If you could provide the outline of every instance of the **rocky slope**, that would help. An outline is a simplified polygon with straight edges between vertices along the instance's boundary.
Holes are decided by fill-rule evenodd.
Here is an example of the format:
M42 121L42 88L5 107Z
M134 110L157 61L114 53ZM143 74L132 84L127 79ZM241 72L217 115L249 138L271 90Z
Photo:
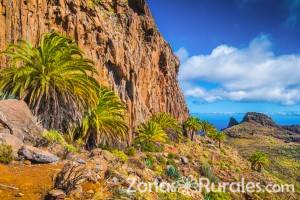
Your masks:
M179 65L179 61L168 44L158 31L145 0L28 0L24 1L14 0L0 0L0 51L4 50L8 44L22 38L36 44L43 33L55 30L67 35L75 40L87 56L95 62L99 74L98 78L100 82L115 89L127 105L130 127L134 127L142 121L146 120L151 115L156 112L168 112L181 121L186 118L188 111L177 81L177 76ZM0 60L0 67L5 67L5 59L3 56Z
M268 116L261 113L247 113L241 123L238 124L224 130L224 131L229 137L226 143L237 149L242 156L247 159L256 151L260 151L269 156L270 163L267 169L268 172L278 178L280 181L295 185L296 192L300 195L300 186L299 182L300 174L300 159L299 155L300 149L300 135L297 128L299 126L279 126Z

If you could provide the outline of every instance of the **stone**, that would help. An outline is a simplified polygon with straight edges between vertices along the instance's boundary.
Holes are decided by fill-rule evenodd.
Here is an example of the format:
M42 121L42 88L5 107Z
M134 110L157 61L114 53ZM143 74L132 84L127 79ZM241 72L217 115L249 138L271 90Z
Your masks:
M45 199L48 200L64 200L66 196L65 192L62 190L58 189L54 189L50 191L49 190L48 194Z
M18 193L14 196L19 197L23 197L25 195L22 193Z
M106 150L102 150L101 154L106 161L111 161L115 160L115 156L110 152Z
M80 158L79 159L78 157L77 162L81 164L86 164L86 161Z
M35 145L39 145L42 139L41 133L45 130L38 123L25 102L13 99L9 99L0 101L0 131L3 135L1 137L9 140L13 137L5 136L4 137L3 133L9 134L19 139L17 143L12 146L18 149L21 141L27 144Z
M184 163L185 165L189 163L189 159L187 157L183 156L180 158L183 165Z
M94 148L96 149L91 150L90 157L97 157L101 156L102 150L103 149L98 148Z
M39 149L35 147L29 146L25 145L27 146L23 146L18 152L18 154L26 159L32 161L30 162L41 163L51 163L56 162L60 159L58 157L46 151Z
M76 40L79 46L88 57L94 61L99 75L97 77L100 83L114 89L120 96L125 103L128 109L129 123L131 130L140 123L150 118L154 113L161 112L170 112L173 116L181 121L185 120L188 115L188 110L177 80L180 65L179 60L175 55L169 45L158 31L157 27L145 0L131 0L126 3L112 0L100 1L94 9L91 9L85 1L60 0L58 4L51 1L32 1L20 4L15 3L11 4L10 1L3 1L0 5L0 10L6 13L0 15L0 49L4 50L10 42L16 43L19 38L26 39L33 44L37 44L41 35L52 30L56 30ZM1 56L0 61L0 68L7 66L7 59ZM19 23L10 23L12 20ZM18 10L22 10L22 14L19 13Z
M12 147L14 157L17 157L18 156L18 152L20 148L24 145L23 141L22 141L17 137L9 133L1 133L0 131L0 142L13 146Z
M22 163L25 165L31 166L29 165L31 165L31 161L27 160L26 160Z

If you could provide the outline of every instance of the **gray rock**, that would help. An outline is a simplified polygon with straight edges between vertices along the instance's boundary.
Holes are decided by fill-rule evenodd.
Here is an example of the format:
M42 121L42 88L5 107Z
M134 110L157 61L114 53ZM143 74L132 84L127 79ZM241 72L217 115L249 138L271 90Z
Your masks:
M24 158L33 162L40 163L49 163L56 162L60 159L58 157L46 151L39 149L35 147L29 146L23 146L18 152L19 155L24 157Z
M86 164L86 161L80 158L76 160L78 161L77 162L81 164Z
M189 159L187 158L188 157L182 156L180 159L183 165L184 164L188 164L189 163Z

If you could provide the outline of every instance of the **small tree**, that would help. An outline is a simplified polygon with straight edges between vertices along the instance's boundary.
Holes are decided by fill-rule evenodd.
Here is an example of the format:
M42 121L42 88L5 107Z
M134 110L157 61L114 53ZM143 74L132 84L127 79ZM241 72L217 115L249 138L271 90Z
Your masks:
M226 140L226 134L223 132L213 131L208 133L208 137L209 137L216 141L217 143L218 141L218 147L221 148L221 143Z
M107 145L118 144L122 141L126 139L128 129L126 121L125 114L126 108L119 97L113 91L108 89L104 87L100 87L98 97L98 105L87 112L84 117L82 122L82 126L81 136L87 143L87 147L90 149L98 146L99 145Z
M202 131L206 134L208 134L210 132L215 132L216 130L217 129L213 126L215 125L213 125L207 121L202 121L201 123L202 127Z
M182 128L178 121L172 116L168 113L157 113L149 120L160 125L162 129L166 132L170 139L179 141L182 137Z
M194 140L194 137L195 133L201 130L202 130L202 125L200 120L196 117L190 116L184 123L184 128L189 132L191 132L191 140Z
M257 152L252 155L249 159L249 160L251 163L251 169L256 171L261 172L263 168L267 166L269 164L269 160L267 156L267 155L262 152L257 151Z
M167 137L168 138L166 133L158 123L151 121L146 122L148 123L143 123L138 129L138 135L135 140L136 140L136 142L140 144L145 143L164 143L167 141Z

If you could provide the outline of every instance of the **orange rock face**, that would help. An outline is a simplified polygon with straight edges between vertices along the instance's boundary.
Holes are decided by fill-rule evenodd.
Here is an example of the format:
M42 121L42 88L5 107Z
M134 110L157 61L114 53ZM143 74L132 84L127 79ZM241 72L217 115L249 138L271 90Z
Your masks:
M158 31L147 5L144 0L23 0L0 0L0 51L6 48L7 44L22 38L36 45L43 33L55 30L67 35L75 40L87 56L95 62L99 75L99 82L110 87L116 91L127 105L130 127L134 127L147 119L156 112L168 112L181 121L187 117L188 111L177 81L179 62L168 44ZM0 60L0 67L5 67L5 59L3 56Z

